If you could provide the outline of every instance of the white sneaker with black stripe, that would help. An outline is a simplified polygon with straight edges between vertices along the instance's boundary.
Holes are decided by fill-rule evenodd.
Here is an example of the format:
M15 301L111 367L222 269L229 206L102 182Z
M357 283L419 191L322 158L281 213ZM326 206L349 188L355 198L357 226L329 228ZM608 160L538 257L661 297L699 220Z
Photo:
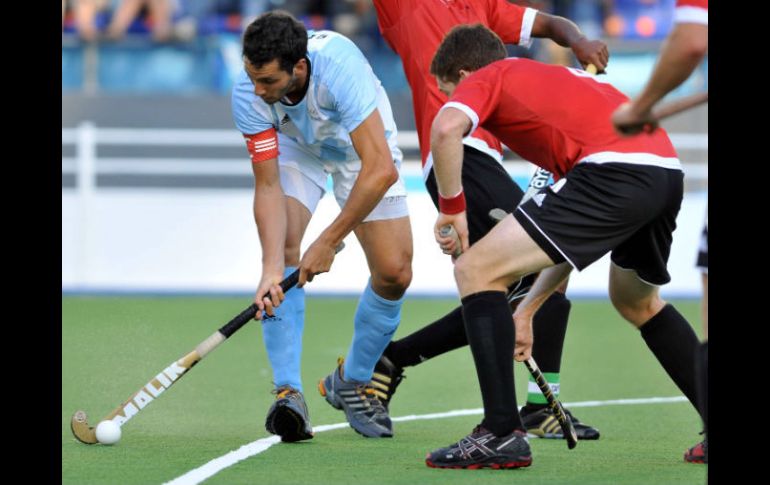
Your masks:
M350 425L354 430L366 437L393 437L392 423L387 410L377 397L374 390L369 382L344 381L343 376L343 358L339 358L337 368L329 375L318 383L319 391L334 408L343 410Z

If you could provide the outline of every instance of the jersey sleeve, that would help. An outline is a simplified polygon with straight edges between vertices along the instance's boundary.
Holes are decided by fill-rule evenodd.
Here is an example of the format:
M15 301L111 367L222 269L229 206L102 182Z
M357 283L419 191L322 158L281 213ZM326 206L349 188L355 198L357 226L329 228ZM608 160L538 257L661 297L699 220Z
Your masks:
M253 85L244 71L241 71L234 85L231 98L231 105L234 121L237 128L243 135L251 135L263 132L271 128L275 128L271 120L262 115L254 108L253 103L256 102L256 96L253 91Z
M350 42L347 46L331 64L324 81L327 87L329 94L333 99L335 108L340 114L340 124L350 133L361 124L377 107L379 82L365 58L355 45Z
M489 118L495 109L500 99L500 89L501 83L490 76L488 70L480 70L463 80L457 87L448 102L442 107L441 111L449 107L461 110L472 121L472 128L463 135L467 136L472 133Z
M401 9L404 7L408 8L408 6L402 5L402 0L374 0L373 3L377 13L377 22L381 33L394 25L398 20Z
M528 47L532 44L532 39L531 35L537 10L530 8L525 8L515 4L510 3L505 0L486 0L488 5L487 10L489 26L506 44L516 44Z
M256 100L256 96L253 92L253 85L243 71L237 79L233 88L231 100L233 117L236 127L243 135L252 163L256 163L278 157L278 148L276 130L272 122L257 111L253 104Z
M708 0L677 0L674 15L674 23L695 23L708 25Z

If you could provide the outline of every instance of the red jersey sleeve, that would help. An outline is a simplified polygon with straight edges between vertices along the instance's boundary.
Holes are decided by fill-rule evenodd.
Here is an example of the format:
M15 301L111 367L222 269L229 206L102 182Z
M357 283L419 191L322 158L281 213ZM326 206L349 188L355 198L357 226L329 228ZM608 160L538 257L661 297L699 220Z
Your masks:
M695 23L708 25L708 0L677 0L674 15L674 23Z
M379 29L382 34L383 32L397 23L402 8L409 8L409 5L401 5L401 0L375 0L373 2L377 12L377 20Z
M525 8L515 4L510 3L505 0L486 0L487 6L486 11L488 15L488 27L500 36L504 43L509 44L516 44L528 47L531 43L531 33L537 11L531 8Z
M472 120L472 127L465 135L471 134L491 116L499 103L501 91L500 77L489 76L490 69L486 68L472 74L460 82L449 100L440 110L452 107L462 111Z
M252 163L258 163L275 158L279 155L277 135L275 129L272 127L260 133L249 135L243 134Z

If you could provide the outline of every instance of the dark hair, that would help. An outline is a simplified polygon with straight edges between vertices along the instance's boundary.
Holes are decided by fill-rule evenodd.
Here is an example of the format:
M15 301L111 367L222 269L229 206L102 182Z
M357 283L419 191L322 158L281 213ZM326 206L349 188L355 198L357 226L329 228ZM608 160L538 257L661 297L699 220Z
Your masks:
M272 11L261 15L252 22L246 29L244 33L242 54L255 68L259 68L265 64L277 59L282 70L291 73L295 64L306 55L308 36L305 26L288 12L280 11Z
M430 68L431 74L438 77L444 81L455 83L459 81L459 70L475 71L493 62L506 58L507 54L504 43L495 33L480 23L470 25L457 25L447 34L434 55Z

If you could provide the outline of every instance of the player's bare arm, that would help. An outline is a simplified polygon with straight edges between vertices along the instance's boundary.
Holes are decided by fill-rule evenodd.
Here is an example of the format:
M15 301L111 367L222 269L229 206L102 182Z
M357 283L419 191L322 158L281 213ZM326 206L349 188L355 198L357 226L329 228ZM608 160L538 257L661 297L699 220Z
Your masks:
M287 227L285 198L280 183L278 163L277 157L264 161L252 163L252 168L255 184L253 204L253 212L262 249L262 274L255 296L255 302L259 308L256 318L261 320L263 311L272 316L274 307L279 306L284 296L279 284L283 277L284 269L284 247Z
M453 254L455 241L453 237L447 237L440 234L441 227L448 225L453 226L460 240L463 252L469 248L467 221L465 212L462 207L453 208L456 204L461 204L462 187L461 176L463 152L462 139L472 127L472 122L465 113L458 109L451 107L443 109L436 117L431 128L431 149L434 160L434 170L438 187L440 212L434 228L434 233L436 240L446 254ZM450 201L448 205L444 201Z
M518 305L513 315L516 331L516 341L514 351L514 358L518 361L524 361L530 358L533 344L533 336L532 323L534 315L550 295L566 281L572 269L569 263L565 262L542 270L526 297Z
M299 265L300 271L299 286L303 285L306 281L312 281L314 275L328 271L334 259L334 249L349 233L355 229L380 201L391 185L397 181L399 176L386 140L384 126L379 112L376 108L369 116L349 134L354 148L361 159L361 170L352 189L345 205L337 217L319 236L305 252Z
M696 68L706 54L708 47L708 25L693 23L678 23L674 28L662 47L661 54L651 77L641 94L629 103L624 104L616 110L612 117L612 121L617 131L626 135L634 134L644 131L652 131L657 127L658 121L653 115L652 110L655 104L667 94L686 80Z
M533 26L532 37L549 38L561 46L571 48L579 62L585 68L590 64L596 65L598 74L604 72L609 60L609 52L606 44L599 40L590 40L583 34L575 23L563 17L551 15L543 12L537 12Z

